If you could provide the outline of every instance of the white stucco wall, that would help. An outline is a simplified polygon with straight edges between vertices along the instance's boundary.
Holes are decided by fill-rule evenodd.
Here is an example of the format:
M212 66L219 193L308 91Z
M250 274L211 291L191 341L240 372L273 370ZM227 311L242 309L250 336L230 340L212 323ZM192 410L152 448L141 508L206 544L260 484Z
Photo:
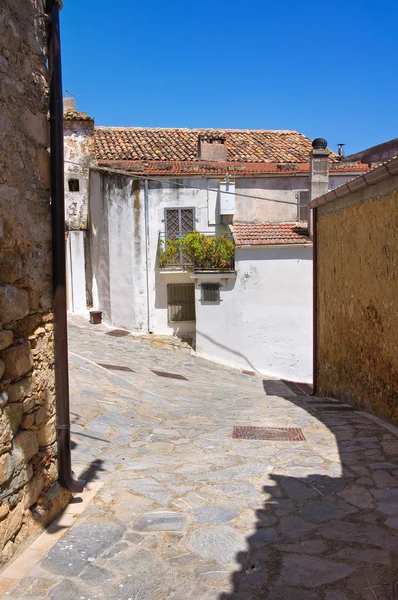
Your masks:
M312 248L296 246L258 247L236 248L236 265L238 274L236 280L221 280L221 302L217 305L203 305L200 301L201 294L200 285L205 279L197 282L196 295L196 350L202 356L234 367L257 371L263 374L285 378L293 381L310 382L312 377Z
M87 220L89 188L89 173L88 168L92 160L89 146L91 137L93 133L93 122L78 122L64 121L64 178L65 200L65 216L67 228L73 230L88 229ZM69 179L78 179L79 183L79 191L75 192L70 192L68 183Z
M84 314L87 312L86 293L85 259L84 244L84 239L85 231L69 231L66 243L67 275L67 303L68 311L75 314Z
M145 248L145 228L143 198L143 192L138 182L132 178L92 170L90 178L90 201L89 212L92 271L91 285L94 309L103 311L103 321L114 326L135 331L147 331L147 323Z

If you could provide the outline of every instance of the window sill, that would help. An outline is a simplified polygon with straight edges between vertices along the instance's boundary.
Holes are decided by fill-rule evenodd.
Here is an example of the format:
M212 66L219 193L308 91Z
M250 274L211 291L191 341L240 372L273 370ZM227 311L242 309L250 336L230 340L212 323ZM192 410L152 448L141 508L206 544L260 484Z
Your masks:
M235 272L224 272L221 271L217 272L209 272L195 273L190 275L190 279L204 280L209 281L217 281L221 279L235 279L237 276L236 270Z

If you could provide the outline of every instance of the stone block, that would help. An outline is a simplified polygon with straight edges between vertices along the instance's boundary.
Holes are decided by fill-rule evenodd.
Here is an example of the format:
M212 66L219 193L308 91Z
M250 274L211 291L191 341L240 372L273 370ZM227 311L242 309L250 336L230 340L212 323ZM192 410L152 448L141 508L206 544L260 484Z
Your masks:
M9 330L4 330L0 331L0 351L6 348L12 344L13 338L13 332Z
M0 455L0 486L2 485L8 480L12 473L11 460L11 456L8 452L4 454Z
M39 171L40 177L45 188L49 190L51 182L50 179L50 156L47 150L43 149L38 151L37 156L37 160Z
M8 514L9 512L9 508L8 504L4 503L1 503L0 506L0 521L4 520Z
M0 379L1 379L3 375L5 370L5 366L4 362L0 359Z
M23 410L23 406L17 403L7 405L3 410L3 413L8 420L9 426L11 430L12 435L15 435L18 429L21 422Z
M38 442L41 447L50 446L56 439L56 432L55 417L52 417L44 426L41 430L38 431Z
M24 467L18 472L14 474L7 487L7 491L4 493L3 497L8 497L9 503L15 505L21 501L22 496L22 492L14 498L11 498L10 495L15 494L19 490L25 486L31 479L33 475L33 468L30 463L25 467Z
M32 379L29 377L27 377L9 385L7 389L8 397L8 402L11 403L20 401L23 397L30 393L32 385Z
M41 407L37 411L34 416L35 425L41 427L45 421L48 409L46 405L45 405Z
M38 498L44 489L45 483L44 477L37 475L29 481L26 486L24 490L25 494L24 499L24 508L26 509L30 508L34 504L35 504Z
M20 452L24 459L25 463L28 463L33 456L38 452L39 448L39 443L37 437L37 433L30 431L22 431L15 437L14 442L16 447Z
M46 117L43 113L39 113L33 114L29 109L25 109L23 116L22 121L29 135L40 145L45 146L49 145L49 135L48 122Z
M8 448L13 435L12 432L8 416L3 412L0 416L0 452L4 448Z
M9 284L4 285L0 285L0 320L3 324L7 324L13 321L24 318L29 312L29 307L28 294L25 290L17 288Z
M35 415L33 414L25 414L21 422L21 428L25 430L26 430L30 429L33 425L35 421Z
M31 353L31 349L30 342L27 340L23 342L10 347L0 352L0 356L5 364L4 378L12 380L17 379L25 374L33 368L33 359Z
M13 250L8 252L2 252L2 255L0 263L0 281L11 284L18 280L22 278L23 274L23 267L21 257L17 251Z
M6 544L18 531L22 525L23 515L24 510L22 505L17 505L9 514L4 520L0 522L0 548L3 549Z

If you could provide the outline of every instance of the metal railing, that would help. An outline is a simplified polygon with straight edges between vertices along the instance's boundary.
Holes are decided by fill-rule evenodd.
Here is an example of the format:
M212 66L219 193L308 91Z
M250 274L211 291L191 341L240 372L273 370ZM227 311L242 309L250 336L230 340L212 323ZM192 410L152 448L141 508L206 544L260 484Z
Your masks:
M203 272L235 272L235 262L234 257L229 261L228 266L223 267L217 266L216 267L207 262L196 263L191 260L183 251L179 251L178 255L172 259L168 259L166 263L159 263L159 270L178 271L191 270L196 273ZM158 257L160 258L163 252L167 250L167 239L165 233L160 232L158 242ZM223 234L219 236L214 232L210 232L197 232L210 237L225 237L233 242L233 235Z

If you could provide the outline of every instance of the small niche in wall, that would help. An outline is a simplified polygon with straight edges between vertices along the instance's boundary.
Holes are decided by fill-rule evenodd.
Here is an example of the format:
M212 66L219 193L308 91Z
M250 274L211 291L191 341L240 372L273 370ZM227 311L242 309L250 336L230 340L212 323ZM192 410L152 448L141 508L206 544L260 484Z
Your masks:
M220 283L201 283L201 304L220 304Z
M76 179L72 178L68 180L68 187L70 192L78 192L79 190L79 179Z

